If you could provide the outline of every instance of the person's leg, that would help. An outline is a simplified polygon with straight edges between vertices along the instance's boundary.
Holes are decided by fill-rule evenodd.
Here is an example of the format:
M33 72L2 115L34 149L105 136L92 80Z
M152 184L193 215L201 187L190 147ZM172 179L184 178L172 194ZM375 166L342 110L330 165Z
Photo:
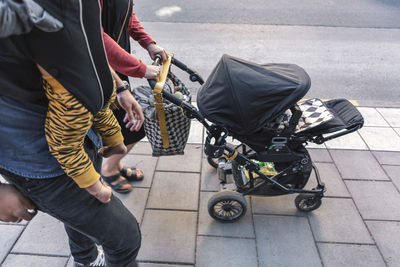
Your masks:
M127 145L127 153L123 154L116 154L112 155L105 160L102 166L102 174L106 176L110 176L119 173L123 167L121 161L132 149L136 143L132 143L134 144ZM137 169L136 172L137 176L142 177L140 176L144 176L142 171ZM127 171L129 171L128 175L131 175L130 170Z
M98 252L97 247L95 244L94 240L81 233L68 225L64 224L65 229L69 239L69 246L75 262L83 263L84 264L89 263L94 261L97 256Z
M88 264L96 258L97 254L95 247L95 242L102 246L106 256L107 266L135 266L135 259L139 250L141 241L141 236L138 224L135 218L126 208L117 197L112 196L110 202L106 204L101 203L83 189L79 188L73 181L73 180L65 175L56 178L46 179L29 179L12 175L3 175L9 182L15 184L19 190L27 196L42 211L62 221L66 226L70 241L71 251L76 261L83 264Z

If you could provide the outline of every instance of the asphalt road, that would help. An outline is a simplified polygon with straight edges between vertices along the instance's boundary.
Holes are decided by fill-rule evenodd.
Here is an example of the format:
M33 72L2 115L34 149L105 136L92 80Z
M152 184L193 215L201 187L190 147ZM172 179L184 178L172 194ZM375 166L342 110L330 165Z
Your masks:
M301 0L297 1L283 0L217 0L204 0L200 1L188 0L135 0L135 11L147 31L164 47L174 53L176 57L195 69L204 77L208 76L223 53L260 63L281 62L298 64L308 72L312 80L312 86L307 97L333 98L345 98L359 100L365 103L388 105L392 103L400 103L400 22L400 1L394 0ZM143 49L135 44L132 52L146 62L150 62ZM196 90L198 85L190 85L192 90ZM188 79L183 80L189 84ZM177 71L180 76L185 76Z

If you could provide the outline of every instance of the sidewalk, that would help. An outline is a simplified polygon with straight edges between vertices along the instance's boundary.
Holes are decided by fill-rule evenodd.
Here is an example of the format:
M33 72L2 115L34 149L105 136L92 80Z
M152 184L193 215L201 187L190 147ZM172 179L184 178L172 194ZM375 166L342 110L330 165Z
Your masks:
M141 267L167 267L190 266L202 267L305 266L400 266L400 108L375 108L359 107L365 119L365 126L359 131L319 146L311 145L309 151L318 168L328 190L320 208L308 214L298 212L294 205L294 195L274 197L247 197L248 210L244 218L235 223L225 224L214 221L207 213L207 201L219 188L216 171L208 165L203 152L204 129L200 123L193 121L188 145L183 156L152 158L150 144L141 141L126 158L124 164L141 168L145 174L145 179L134 184L134 189L129 195L118 195L141 223L143 240L138 259ZM0 223L0 265L6 267L45 267L73 266L65 232L61 223L40 212L30 223L8 224Z

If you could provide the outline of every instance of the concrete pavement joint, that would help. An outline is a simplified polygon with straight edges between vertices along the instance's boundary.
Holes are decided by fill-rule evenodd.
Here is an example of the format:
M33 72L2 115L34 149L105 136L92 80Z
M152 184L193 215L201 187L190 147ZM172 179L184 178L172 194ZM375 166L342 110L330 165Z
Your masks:
M269 213L265 213L253 212L253 215L271 216L275 216L290 217L305 218L306 216L293 215L283 214L279 214L275 213L271 214Z
M15 247L16 244L26 229L26 226L23 226L23 230L21 232L15 240L15 241L10 248L6 254L7 255L9 255L14 247ZM8 257L3 257L5 258L1 261L0 262L0 266L2 266L2 265L6 259Z
M179 209L163 208L146 208L145 210L161 211L172 211L187 212L192 212L190 213L196 212L197 214L198 210L187 210Z
M151 182L149 187L149 191L147 195L144 207L148 207L147 206L148 202L149 202L150 194L151 189L153 184L156 172L155 170L153 173L153 174ZM143 212L143 216L141 217L141 221L139 223L141 227L145 216L144 212L145 213L146 208L145 208ZM157 161L155 165L155 169L156 169L158 164L159 158L157 158Z
M345 181L359 181L374 182L385 182L390 183L393 181L389 180L382 180L368 179L364 179L358 178L360 179L352 178L341 178Z
M194 258L194 265L196 265L197 257L197 242L199 234L199 230L200 214L200 210L201 192L202 192L201 189L202 180L201 173L203 166L203 160L200 160L200 178L198 182L199 189L198 192L197 212L196 223L196 231L195 242L194 247L195 245ZM203 159L203 155L204 151L202 148L201 153L201 159ZM204 134L204 127L202 130L202 137Z
M205 189L203 190L199 190L202 192L208 192L213 193L220 192L216 190Z
M155 170L155 172L170 173L183 173L194 174L198 174L202 172L200 171L186 171L170 170Z
M314 243L315 246L318 254L321 265L324 266L324 265L321 253L317 243L316 237L312 227L310 218L307 213L306 219L307 218L308 225L313 239Z
M325 198L330 199L351 199L351 197L349 196L324 196L323 199Z
M317 241L318 244L330 244L347 245L358 245L367 246L376 247L376 244L367 243L351 242L337 242L321 241Z
M257 239L256 230L254 216L255 213L253 211L253 207L252 198L250 197L249 199L252 212L251 217L252 215L252 225L254 237L255 242L256 246L257 265L260 266L259 251L258 252Z
M143 260L139 260L136 262L143 263L160 264L177 265L177 264L180 265L184 265L193 266L193 263L183 262L177 262L161 261L153 261Z
M381 222L400 222L400 220L395 220L381 219L364 219L364 221L368 221Z
M239 239L250 240L254 240L257 238L253 237L255 238L249 237L235 237L231 236L215 235L200 234L197 236L208 237L214 237L226 239Z
M18 252L11 252L8 254L16 255L20 255L37 256L51 257L58 258L69 258L70 256L71 255L65 256L66 255L49 254L38 253L34 252L36 253L22 252L24 253Z

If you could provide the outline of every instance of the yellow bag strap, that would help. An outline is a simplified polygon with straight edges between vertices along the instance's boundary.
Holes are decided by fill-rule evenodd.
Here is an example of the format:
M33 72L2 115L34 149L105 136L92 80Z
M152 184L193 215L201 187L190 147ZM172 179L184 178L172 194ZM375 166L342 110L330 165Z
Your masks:
M163 102L162 91L166 82L167 76L168 75L171 64L172 59L172 55L168 53L168 57L167 60L163 62L162 69L160 75L160 77L155 86L153 89L153 94L155 101L155 106L157 113L158 121L159 125L164 148L169 148L170 145L168 133L166 125L165 112L165 107Z

